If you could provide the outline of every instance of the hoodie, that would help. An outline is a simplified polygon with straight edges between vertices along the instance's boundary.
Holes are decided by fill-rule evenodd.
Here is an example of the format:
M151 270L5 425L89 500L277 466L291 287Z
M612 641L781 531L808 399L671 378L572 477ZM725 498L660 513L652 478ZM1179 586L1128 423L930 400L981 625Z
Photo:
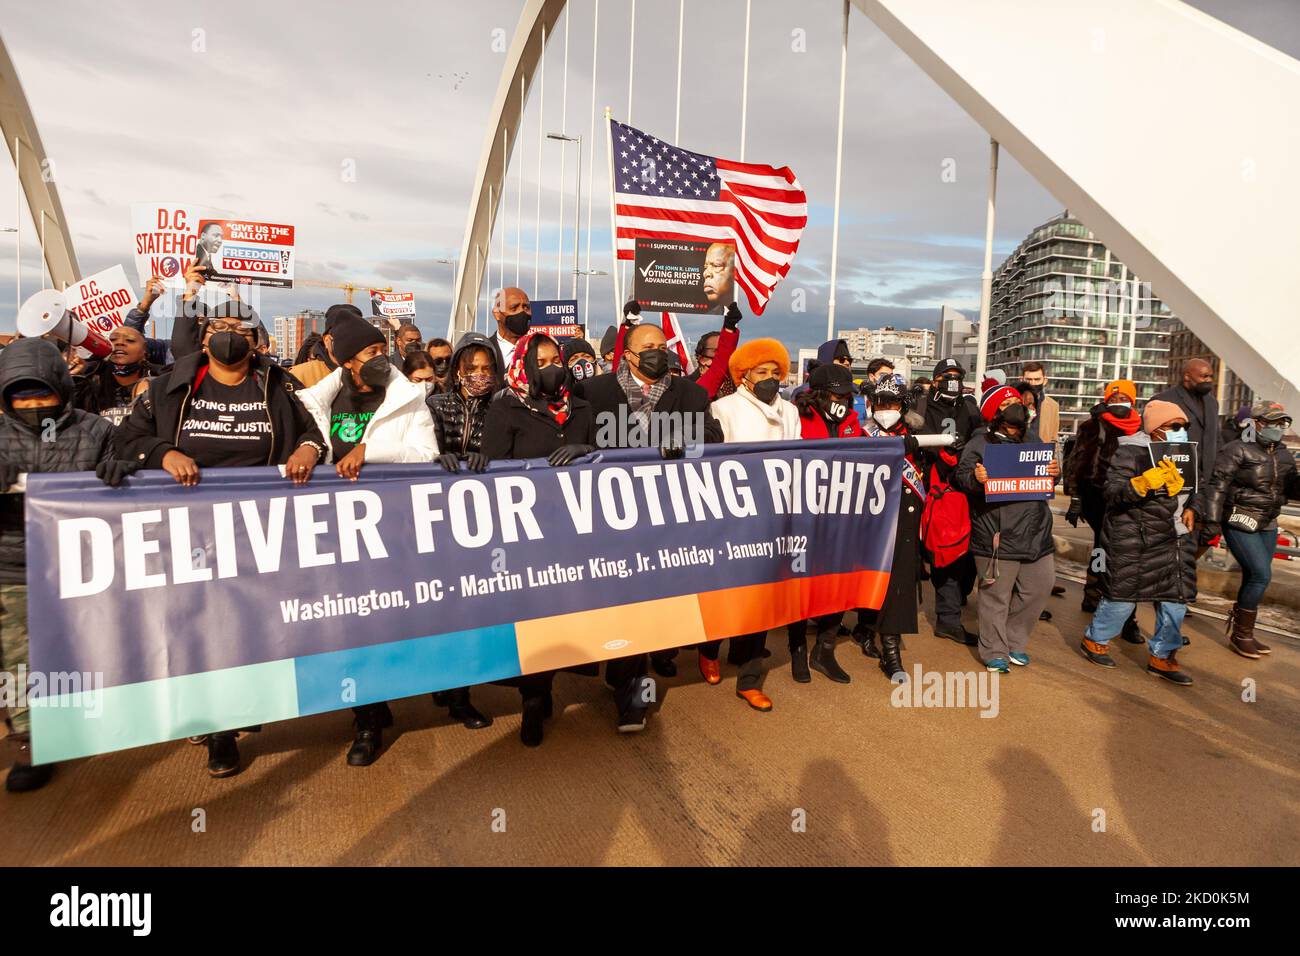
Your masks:
M72 377L56 346L45 339L25 338L16 341L0 352L0 395L4 413L0 418L0 461L17 466L21 472L70 472L94 470L99 463L111 457L113 426L106 418L73 408L74 390ZM0 490L0 584L22 584L26 582L24 495ZM39 383L53 390L61 399L63 408L56 419L52 435L45 429L32 427L16 418L6 396L10 388L22 381Z
M427 403L432 414L438 448L444 453L452 453L462 456L482 450L482 432L489 405L502 385L503 370L500 365L501 356L494 339L475 332L467 332L457 343L452 356L447 391L429 396ZM485 349L492 362L497 381L485 396L466 398L462 391L460 377L461 359L467 351L476 346Z

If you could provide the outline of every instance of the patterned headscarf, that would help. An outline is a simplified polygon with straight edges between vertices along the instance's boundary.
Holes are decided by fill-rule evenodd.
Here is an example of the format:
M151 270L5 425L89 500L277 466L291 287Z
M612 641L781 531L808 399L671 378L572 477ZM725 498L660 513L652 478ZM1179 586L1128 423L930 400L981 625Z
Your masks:
M544 341L556 344L553 339L543 333L530 331L516 341L512 359L505 376L507 386L524 405L539 414L549 413L561 427L568 418L570 409L570 394L567 382L562 386L559 396L552 400L537 395L531 381L538 371L536 356L538 346Z

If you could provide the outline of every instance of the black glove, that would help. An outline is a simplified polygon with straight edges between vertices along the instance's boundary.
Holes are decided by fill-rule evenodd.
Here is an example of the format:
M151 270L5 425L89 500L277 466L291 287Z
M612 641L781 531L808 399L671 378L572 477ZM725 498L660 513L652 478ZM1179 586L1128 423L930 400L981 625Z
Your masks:
M577 459L595 450L595 446L584 444L566 444L555 450L548 458L549 464L556 467L568 465Z
M660 448L662 460L674 460L683 458L686 450L681 446L664 446Z
M453 453L447 453L439 456L438 461L441 466L448 472L455 473L459 472L459 459L457 455Z
M967 441L959 434L953 434L953 444L946 446L947 450L959 456Z
M737 304L734 301L728 305L724 315L724 328L734 330L742 320L743 316Z
M17 481L18 477L22 470L18 465L8 462L0 462L0 492L4 492Z
M1081 501L1077 496L1071 498L1068 509L1065 515L1065 519L1073 527L1077 528L1079 519L1082 515L1082 506Z
M641 315L641 308L638 302L634 299L627 301L623 309L623 322L630 325L636 324L636 319Z
M919 450L920 447L918 439L912 435L903 436L905 450L905 454L909 456L915 456Z
M96 476L105 484L111 487L116 487L120 485L124 478L135 473L141 468L139 462L117 459L109 459L99 463L96 468Z
M467 468L471 471L477 473L482 473L487 469L489 462L488 456L480 452L469 452L465 459Z

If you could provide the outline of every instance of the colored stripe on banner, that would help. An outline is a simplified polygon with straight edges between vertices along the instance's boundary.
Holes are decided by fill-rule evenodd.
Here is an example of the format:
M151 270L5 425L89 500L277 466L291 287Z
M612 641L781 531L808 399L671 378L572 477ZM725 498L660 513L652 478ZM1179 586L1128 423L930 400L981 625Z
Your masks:
M613 659L698 642L704 633L699 604L694 594L566 614L522 622L516 625L520 662L525 673L563 668L593 661Z
M857 607L877 609L882 605L889 581L889 572L861 571L841 574L823 575L812 578L793 578L782 581L698 594L706 639L711 640L758 632L842 609Z
M328 712L346 706L374 703L518 676L521 672L515 625L505 625L404 640L319 654L296 659L295 666L300 715ZM440 687L430 686L435 676Z
M30 700L33 758L38 763L64 760L295 717L299 716L294 660L281 660Z

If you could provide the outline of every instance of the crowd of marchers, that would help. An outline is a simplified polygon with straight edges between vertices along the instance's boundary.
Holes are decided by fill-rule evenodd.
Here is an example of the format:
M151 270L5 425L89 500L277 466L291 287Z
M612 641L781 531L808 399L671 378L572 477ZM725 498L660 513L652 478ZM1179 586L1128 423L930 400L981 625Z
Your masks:
M1283 440L1292 420L1281 405L1263 400L1224 422L1214 401L1214 371L1202 361L1188 362L1180 386L1143 398L1130 380L1110 381L1061 456L1058 408L1042 365L1026 363L1017 382L993 376L972 386L960 361L943 356L929 375L908 383L883 356L856 382L847 341L828 341L795 384L788 349L772 337L741 341L742 312L732 303L718 330L700 337L687 364L631 302L595 348L583 338L556 340L531 328L530 298L520 288L497 289L491 300L496 333L425 342L414 324L401 327L392 341L352 305L334 305L290 366L270 356L270 337L255 311L236 296L215 305L202 295L203 273L192 268L176 301L170 340L146 337L151 310L169 293L161 279L150 280L138 305L110 336L112 354L89 362L57 338L15 339L0 353L0 491L7 491L23 473L93 471L108 485L119 485L140 469L162 469L183 486L197 485L207 469L278 465L293 484L307 483L318 466L357 481L370 463L436 462L448 472L481 472L494 460L543 458L558 469L580 462L599 447L643 446L652 415L691 419L705 442L902 439L903 471L889 587L881 608L836 613L786 625L792 679L851 682L835 655L846 637L892 681L904 681L903 638L917 633L922 581L933 591L933 635L972 646L985 667L1002 674L1031 665L1028 643L1057 586L1052 508L1048 500L1006 501L985 494L987 449L1003 443L1046 442L1057 449L1048 472L1069 496L1068 522L1084 520L1096 536L1083 601L1091 616L1079 650L1093 664L1113 668L1112 639L1148 644L1147 672L1181 687L1193 684L1179 659L1184 614L1196 597L1198 557L1220 534L1241 567L1241 584L1229 623L1228 647L1251 659L1270 652L1256 634L1255 617L1270 580L1278 516L1286 501L1300 496L1295 460ZM26 555L22 493L0 494L0 669L14 673L27 662ZM677 650L605 661L614 725L624 734L644 729L656 680L677 677ZM774 710L765 682L768 633L737 633L727 640L737 699L756 712ZM4 717L14 760L5 785L12 792L38 789L52 777L52 765L32 766L26 708L11 706ZM538 746L554 712L552 671L513 679L521 697L523 745ZM367 766L380 756L393 713L381 702L357 707L347 764ZM241 769L237 730L192 739L206 748L210 775L228 777ZM472 730L492 723L463 688L432 695L435 704ZM1151 455L1152 442L1196 442L1201 456L1194 489L1172 460ZM711 686L724 681L720 640L693 648L698 674ZM1156 605L1156 627L1144 636L1134 615L1144 602ZM666 442L657 449L666 459L683 455L683 447ZM962 622L969 603L978 623L972 632ZM611 415L631 427L601 430ZM922 435L947 435L946 444L917 441ZM598 666L577 669L596 678Z

